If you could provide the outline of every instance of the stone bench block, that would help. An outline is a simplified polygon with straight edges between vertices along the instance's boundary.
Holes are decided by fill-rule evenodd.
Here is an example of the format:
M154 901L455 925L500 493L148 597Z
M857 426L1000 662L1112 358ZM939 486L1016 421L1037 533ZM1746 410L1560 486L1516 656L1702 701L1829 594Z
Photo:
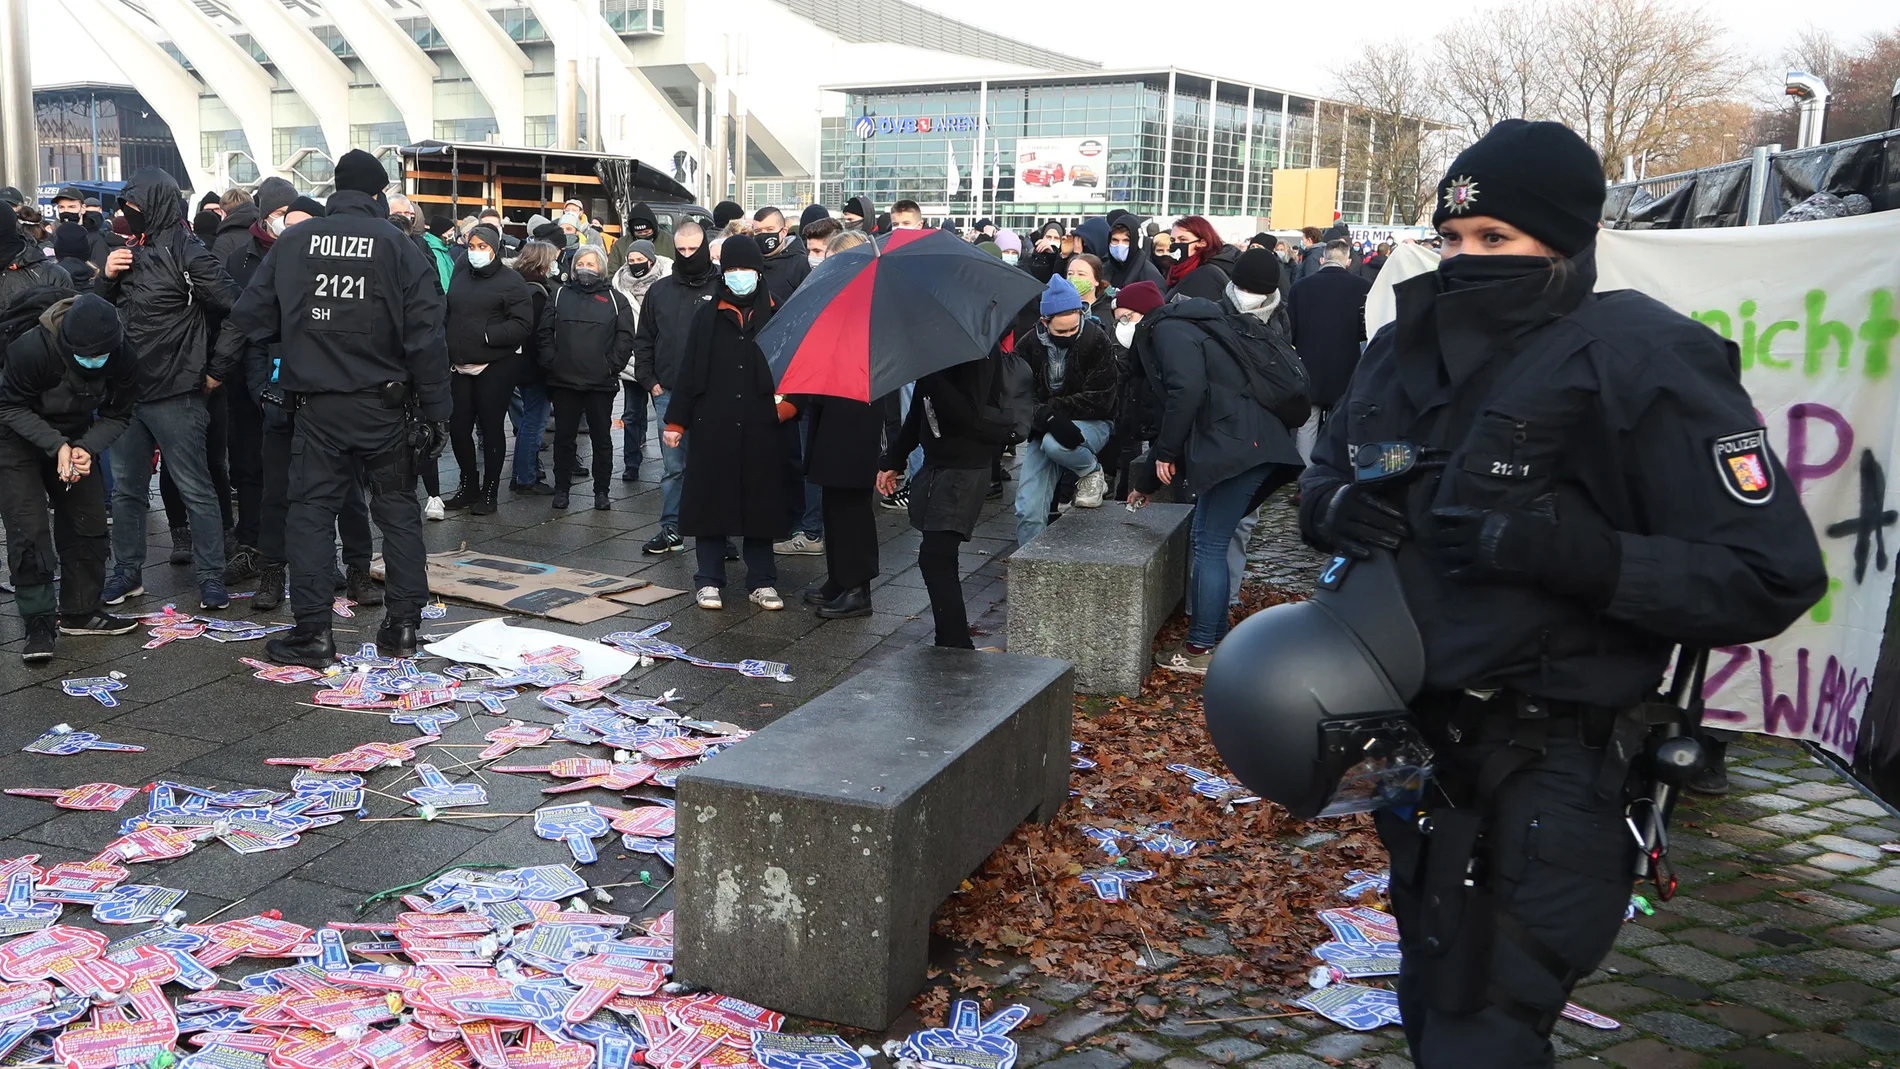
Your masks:
M1076 691L1085 694L1137 694L1151 666L1153 636L1184 598L1191 553L1192 506L1156 503L1131 513L1123 506L1107 505L1094 510L1073 509L1028 544L1017 549L1008 560L1008 647L1012 652L1067 659L1075 664Z
M935 909L1026 819L1050 820L1068 797L1073 681L1070 664L1045 658L919 646L853 677L679 778L675 971L678 979L789 1013L871 1029L888 1026L924 984L930 921Z

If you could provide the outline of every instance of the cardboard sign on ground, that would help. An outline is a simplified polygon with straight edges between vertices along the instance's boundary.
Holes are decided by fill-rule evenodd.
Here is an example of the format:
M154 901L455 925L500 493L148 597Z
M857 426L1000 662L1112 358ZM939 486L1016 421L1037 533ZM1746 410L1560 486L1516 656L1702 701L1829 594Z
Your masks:
M580 624L591 623L620 613L623 604L647 604L684 592L660 589L645 580L501 556L473 550L455 550L428 555L428 584L433 595L467 601L520 613ZM653 599L617 604L606 599L610 595L624 596L638 590ZM380 557L372 563L372 573L379 579L383 577L383 563Z

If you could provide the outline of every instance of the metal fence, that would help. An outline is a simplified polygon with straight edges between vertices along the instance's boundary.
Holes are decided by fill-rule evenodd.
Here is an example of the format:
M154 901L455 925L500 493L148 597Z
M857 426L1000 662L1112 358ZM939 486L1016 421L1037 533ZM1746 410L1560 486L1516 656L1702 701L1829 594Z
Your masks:
M1856 193L1867 197L1875 211L1900 209L1900 129L1787 152L1758 149L1750 159L1609 186L1602 223L1613 229L1674 229L1770 224L1788 210L1819 191L1843 197Z

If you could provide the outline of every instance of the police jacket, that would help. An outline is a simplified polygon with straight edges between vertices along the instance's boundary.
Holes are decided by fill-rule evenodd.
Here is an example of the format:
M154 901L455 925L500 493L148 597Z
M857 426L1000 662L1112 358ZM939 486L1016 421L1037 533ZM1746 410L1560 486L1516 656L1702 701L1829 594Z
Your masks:
M1550 273L1455 289L1436 271L1397 286L1398 320L1375 334L1301 479L1303 530L1314 539L1312 516L1350 476L1356 446L1396 440L1445 451L1441 467L1392 492L1417 534L1431 531L1433 507L1516 510L1554 494L1559 523L1568 511L1594 508L1614 531L1619 555L1615 584L1593 605L1531 585L1452 581L1420 536L1402 543L1397 558L1408 601L1425 641L1428 691L1512 689L1538 697L1609 706L1633 705L1656 686L1675 644L1716 647L1756 641L1781 632L1824 593L1827 580L1814 532L1739 380L1737 349L1708 329L1633 290L1595 294L1594 244Z
M465 258L455 264L447 294L447 317L444 324L449 361L456 366L483 365L499 362L517 355L523 343L529 340L534 330L531 295L525 280L515 270L495 260L477 270Z
M1222 330L1230 313L1212 301L1192 298L1163 306L1142 321L1147 331L1146 344L1136 342L1145 376L1159 392L1161 415L1151 451L1153 459L1183 466L1196 487L1205 490L1230 477L1267 463L1301 465L1300 457L1289 429L1252 396L1246 371L1214 332L1238 336L1239 332ZM1236 344L1246 344L1247 338L1236 337ZM1263 324L1257 329L1279 329Z
M405 237L388 225L385 207L365 194L345 190L330 197L327 215L293 225L278 237L226 322L227 333L260 344L277 343L279 386L290 393L353 393L374 390L389 382L408 382L425 419L446 421L451 411L447 362L441 344L441 297L431 276L434 269Z
M231 377L236 365L222 359L212 360L210 318L227 314L240 292L221 265L187 226L179 208L180 194L175 181L161 168L143 168L127 182L122 195L144 209L143 231L129 244L134 263L114 278L101 269L93 290L120 308L125 343L138 362L140 401L152 401L199 391L207 375L222 381Z
M37 324L6 348L4 370L0 375L0 437L16 436L53 457L61 446L70 443L97 455L110 448L128 426L136 396L136 364L123 345L111 353L102 369L83 369L58 342L61 323L74 298L69 297L48 307Z
M605 276L566 283L547 301L539 323L536 353L547 386L576 390L614 392L620 389L620 373L632 357L635 328L630 300L612 288Z
M675 261L673 273L653 284L642 303L635 340L636 380L641 388L649 391L656 384L670 390L678 385L694 316L702 304L715 298L719 290L720 272L712 268L704 247L690 260ZM704 268L699 274L686 273L697 268Z
M1112 342L1101 325L1085 317L1079 333L1066 351L1045 343L1042 330L1030 330L1016 343L1015 352L1027 362L1034 375L1035 400L1038 406L1046 406L1054 417L1073 421L1088 420L1111 421L1115 418L1120 384L1120 370ZM1052 357L1061 358L1062 383L1059 389L1052 386L1054 372Z

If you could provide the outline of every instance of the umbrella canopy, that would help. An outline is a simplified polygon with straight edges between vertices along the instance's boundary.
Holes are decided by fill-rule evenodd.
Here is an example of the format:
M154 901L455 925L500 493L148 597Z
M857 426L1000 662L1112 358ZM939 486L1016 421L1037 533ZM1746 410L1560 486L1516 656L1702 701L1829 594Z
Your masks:
M825 259L777 313L758 339L783 394L816 394L871 401L933 372L986 356L1024 306L1038 299L1043 287L1031 276L940 230L903 230Z

